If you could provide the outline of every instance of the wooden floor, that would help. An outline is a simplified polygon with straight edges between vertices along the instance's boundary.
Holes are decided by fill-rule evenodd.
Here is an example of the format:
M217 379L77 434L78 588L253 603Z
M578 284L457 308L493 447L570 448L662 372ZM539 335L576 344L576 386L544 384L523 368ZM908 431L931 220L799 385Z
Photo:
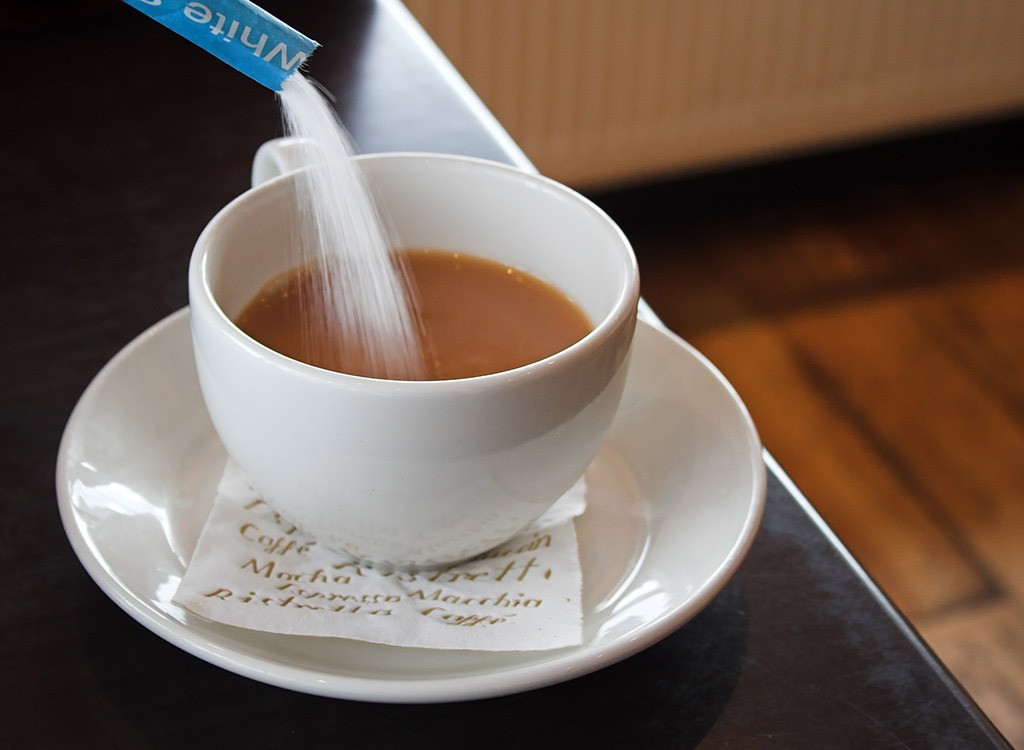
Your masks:
M633 189L592 195L626 229L640 257L643 295L665 322L710 357L733 383L751 411L766 446L1013 744L1024 745L1024 120L1011 120L970 129Z

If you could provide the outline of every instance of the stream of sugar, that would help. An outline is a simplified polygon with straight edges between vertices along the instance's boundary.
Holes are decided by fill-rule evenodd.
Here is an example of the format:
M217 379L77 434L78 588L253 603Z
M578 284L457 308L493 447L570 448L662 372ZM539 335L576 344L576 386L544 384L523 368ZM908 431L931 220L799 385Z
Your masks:
M286 134L303 139L304 162L313 168L302 171L296 181L299 216L294 238L303 263L321 263L324 268L323 308L309 311L312 322L309 332L312 346L340 337L361 342L377 377L404 380L420 378L425 370L419 346L415 308L403 269L397 267L391 253L393 245L364 176L353 158L352 142L334 110L311 80L298 73L286 79L279 94Z

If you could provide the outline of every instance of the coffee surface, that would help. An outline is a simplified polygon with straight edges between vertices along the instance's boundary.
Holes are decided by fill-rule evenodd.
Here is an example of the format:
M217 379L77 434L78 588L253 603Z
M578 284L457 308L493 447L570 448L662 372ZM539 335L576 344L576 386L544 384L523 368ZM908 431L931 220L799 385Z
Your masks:
M425 379L458 379L500 372L544 359L583 338L593 327L583 312L560 291L529 274L473 255L432 250L405 250L396 254L396 261L405 268L418 302L418 333L424 358ZM327 337L315 333L324 306L319 266L305 265L271 280L242 311L235 323L249 336L284 355L326 369L362 376L378 377L359 341L340 336Z

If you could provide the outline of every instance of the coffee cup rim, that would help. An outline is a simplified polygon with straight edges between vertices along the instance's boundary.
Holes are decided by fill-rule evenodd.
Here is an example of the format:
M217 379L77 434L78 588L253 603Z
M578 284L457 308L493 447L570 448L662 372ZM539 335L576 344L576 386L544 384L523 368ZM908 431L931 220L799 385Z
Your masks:
M405 380L356 375L319 367L285 355L261 343L240 329L218 303L210 286L206 265L210 247L209 239L223 219L261 194L276 190L296 179L296 175L312 167L307 166L285 172L245 191L224 206L211 218L198 237L190 260L189 281L191 305L202 304L232 341L251 355L299 376L330 384L388 391L414 390L418 393L451 389L482 390L513 380L518 381L532 378L570 364L577 358L591 351L622 325L633 325L640 297L638 265L628 238L606 212L585 196L555 180L502 163L477 157L421 152L404 151L357 155L356 161L438 160L472 165L476 168L493 169L535 182L570 197L596 216L615 236L624 253L624 279L618 294L608 314L594 324L590 331L575 343L542 359L511 369L464 378L425 380Z

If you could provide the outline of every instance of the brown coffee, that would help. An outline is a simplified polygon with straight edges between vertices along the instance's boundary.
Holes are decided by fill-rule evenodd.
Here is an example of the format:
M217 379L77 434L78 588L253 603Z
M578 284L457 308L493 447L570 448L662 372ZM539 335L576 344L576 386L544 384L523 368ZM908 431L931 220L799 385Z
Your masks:
M406 266L418 299L419 335L425 361L425 380L464 378L505 371L544 359L582 339L593 327L585 314L560 291L533 276L489 260L465 254L428 250L403 250L397 260ZM326 341L314 334L325 314L319 266L303 266L271 280L244 309L235 323L249 336L284 355L325 369L378 378L358 341L339 334Z

